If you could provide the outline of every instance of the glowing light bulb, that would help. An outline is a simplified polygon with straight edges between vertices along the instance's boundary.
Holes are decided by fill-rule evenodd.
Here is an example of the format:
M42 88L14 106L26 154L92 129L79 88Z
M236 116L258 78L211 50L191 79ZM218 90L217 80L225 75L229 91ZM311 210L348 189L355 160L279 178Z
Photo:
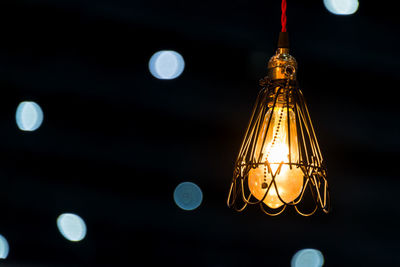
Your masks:
M297 163L299 158L298 151L296 122L294 113L291 108L281 107L275 107L274 109L270 109L265 117L257 143L256 148L256 155L261 155L261 162L265 163L256 168L252 168L249 173L248 183L250 191L259 201L263 198L269 186L270 189L263 202L271 208L278 208L284 204L279 198L278 194L284 202L288 203L293 201L300 195L303 185L303 173L301 169L293 165L291 168L289 163ZM269 119L271 128L266 135ZM290 133L290 154L289 151L289 131ZM275 175L275 184L271 181ZM289 161L289 154L292 156ZM263 146L264 138L265 136L265 142ZM262 147L264 151L260 151Z

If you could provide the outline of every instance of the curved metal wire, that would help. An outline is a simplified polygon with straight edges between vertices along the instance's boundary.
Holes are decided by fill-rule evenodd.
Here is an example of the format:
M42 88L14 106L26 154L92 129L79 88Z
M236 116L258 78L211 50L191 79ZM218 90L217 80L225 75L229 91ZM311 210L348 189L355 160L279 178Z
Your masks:
M269 212L263 207L266 206L264 203L261 203L260 206L262 211L266 214L270 216L275 216L279 215L285 210L287 206L285 205L281 206L280 210L276 211L278 212L272 213Z
M233 208L238 211L242 211L249 205L255 205L259 204L262 211L271 216L276 216L280 214L285 210L287 206L293 206L296 212L303 216L311 216L320 208L327 214L330 208L330 198L325 166L305 100L301 91L293 82L288 79L271 81L268 77L260 82L262 89L259 94L237 158L235 164L233 177L227 201L228 206ZM275 172L272 171L271 164L267 159L263 160L263 156L262 152L266 142L268 131L272 131L270 126L274 109L279 101L280 106L287 107L287 131L289 151L288 162L281 162ZM282 197L278 189L276 178L280 173L281 168L286 165L290 168L300 168L304 176L302 189L298 197L290 202L286 202ZM264 165L268 170L270 181L265 190L263 197L258 199L253 195L248 187L249 171ZM273 185L277 196L279 200L283 205L276 209L270 207L264 203ZM303 203L307 191L310 191L313 205L312 212L304 212L299 206ZM291 140L290 126L289 107L293 110L294 118L297 131L297 140ZM299 156L298 160L294 163L292 159L291 142L297 141L297 152ZM259 140L260 136L262 141ZM267 112L271 110L269 114Z

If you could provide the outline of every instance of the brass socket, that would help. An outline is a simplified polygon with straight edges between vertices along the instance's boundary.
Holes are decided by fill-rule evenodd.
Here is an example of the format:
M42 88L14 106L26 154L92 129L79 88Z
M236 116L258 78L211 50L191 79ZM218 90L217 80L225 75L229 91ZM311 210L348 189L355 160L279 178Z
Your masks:
M275 55L269 60L268 65L268 76L271 80L284 79L296 80L297 67L297 63L294 57L289 54L289 48L278 48Z

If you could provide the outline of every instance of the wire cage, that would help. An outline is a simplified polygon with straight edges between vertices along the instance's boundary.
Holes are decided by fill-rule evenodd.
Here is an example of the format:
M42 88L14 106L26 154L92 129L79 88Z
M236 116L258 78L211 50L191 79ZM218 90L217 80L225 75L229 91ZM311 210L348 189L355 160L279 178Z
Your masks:
M235 163L233 178L230 188L227 202L228 206L242 212L249 205L260 205L262 212L272 216L280 215L289 206L293 206L297 213L304 216L313 215L320 207L326 214L330 210L330 199L324 162L304 97L295 80L289 78L271 80L268 76L260 81L261 89L257 98L245 136ZM284 157L277 159L271 156L278 145L278 139L284 136L285 146ZM307 207L306 211L302 210L301 204L306 195L308 200L312 199L312 207ZM288 197L285 191L285 186L296 187L294 196ZM290 175L283 176L283 171Z

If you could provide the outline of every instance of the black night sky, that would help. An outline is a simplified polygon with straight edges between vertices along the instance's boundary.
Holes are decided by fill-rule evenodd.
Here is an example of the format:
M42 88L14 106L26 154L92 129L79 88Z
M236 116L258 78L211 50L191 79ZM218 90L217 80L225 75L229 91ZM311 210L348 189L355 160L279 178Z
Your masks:
M311 217L303 217L290 210L277 217L266 216L255 206L239 214L227 207L226 202L235 160L259 89L258 80L266 75L266 64L275 51L280 25L280 0L185 1L181 0L5 0L0 3L0 84L1 92L0 119L0 234L7 239L10 249L8 257L0 262L4 266L201 266L220 267L253 266L289 266L293 253L304 248L316 248L324 254L326 266L400 266L399 250L400 246L398 197L400 185L398 162L400 128L397 92L400 80L399 29L398 11L392 4L376 1L360 1L358 12L349 16L338 16L328 12L322 1L288 1L288 30L291 42L291 52L299 64L298 80L307 102L327 166L333 208L328 215L320 212ZM150 57L159 50L173 50L182 54L186 65L182 75L172 80L160 80L153 77L147 68ZM35 101L43 108L44 118L42 126L34 132L22 132L15 123L16 108L21 101ZM62 237L56 225L57 216L66 212L76 213L86 221L87 237L80 242L70 242ZM203 203L194 211L184 211L175 204L173 194L175 187L185 181L196 183L203 191Z

